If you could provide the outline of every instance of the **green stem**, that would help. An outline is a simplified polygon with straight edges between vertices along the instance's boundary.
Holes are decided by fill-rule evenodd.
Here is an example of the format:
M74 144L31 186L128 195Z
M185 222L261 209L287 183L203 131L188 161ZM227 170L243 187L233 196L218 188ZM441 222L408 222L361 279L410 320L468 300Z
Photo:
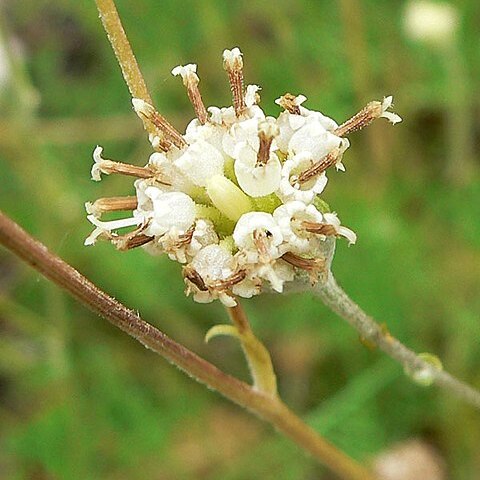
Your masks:
M238 337L241 343L254 383L254 387L258 390L274 397L277 397L277 386L276 377L270 355L267 349L256 337L251 329L248 319L244 310L237 298L237 305L234 307L227 308L230 317L238 332Z
M102 23L121 69L125 81L127 85L132 98L140 99L153 106L152 100L130 44L127 37L114 2L113 0L95 0L100 16ZM145 128L149 134L155 135L157 131L151 122L144 120Z
M152 105L152 100L125 32L113 0L95 0L100 16L103 25L122 71L123 76L130 92L132 98L138 98Z

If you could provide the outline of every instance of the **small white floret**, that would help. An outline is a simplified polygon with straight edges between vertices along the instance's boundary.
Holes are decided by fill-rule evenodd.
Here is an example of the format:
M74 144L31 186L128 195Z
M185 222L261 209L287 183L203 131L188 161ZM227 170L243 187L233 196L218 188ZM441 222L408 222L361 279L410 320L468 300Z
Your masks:
M278 189L280 183L282 166L276 154L271 152L269 159L265 165L257 165L257 152L246 144L238 153L234 166L235 173L238 182L243 191L252 197L259 197L268 195L274 192Z
M297 253L301 253L308 252L309 248L310 239L312 235L307 233L300 223L304 221L316 223L323 223L323 215L318 211L314 205L306 205L302 202L298 201L292 201L278 207L272 214L281 231L288 250Z
M195 220L195 203L189 196L181 192L169 192L165 193L156 187L151 186L145 189L145 195L152 201L153 209L147 229L145 230L145 234L151 236L160 236L165 234L172 228L176 228L178 232L183 233L189 229L193 224Z
M309 152L313 160L319 160L325 156L335 148L339 147L341 140L340 138L326 130L321 121L317 119L313 118L310 121L308 118L305 125L293 133L288 146L288 150L294 154L305 152Z
M298 200L306 204L310 204L318 193L319 195L324 189L328 180L324 172L318 175L304 184L300 184L296 179L301 172L306 170L313 165L313 161L309 152L304 152L297 155L292 159L287 161L283 164L281 178L279 188L276 193L283 202Z
M254 234L257 231L267 233L269 241L270 247L269 255L275 257L279 255L277 247L283 242L283 237L280 229L272 215L265 212L250 212L241 216L236 225L233 234L233 238L237 246L241 249L257 251L257 247L255 243Z

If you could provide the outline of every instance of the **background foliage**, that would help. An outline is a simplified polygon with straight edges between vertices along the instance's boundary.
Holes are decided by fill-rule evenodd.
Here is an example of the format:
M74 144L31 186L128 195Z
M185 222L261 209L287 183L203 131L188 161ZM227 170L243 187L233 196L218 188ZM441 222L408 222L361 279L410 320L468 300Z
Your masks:
M403 1L345 0L260 1L118 0L118 7L137 57L160 111L181 129L193 115L181 82L169 74L174 65L197 62L206 104L226 105L231 101L221 58L222 49L239 45L244 53L247 82L262 85L262 105L270 115L279 112L273 100L285 92L306 94L309 108L318 109L340 122L368 102L393 92L403 123L393 129L384 121L353 137L346 159L347 174L331 173L325 198L360 238L356 246L349 248L339 241L334 270L341 284L359 304L415 350L435 352L449 370L480 387L479 317L480 305L480 179L461 164L466 181L455 182L448 167L453 155L448 142L457 127L469 132L462 145L465 164L478 163L480 62L480 5L477 0L457 0L462 22L457 42L449 53L406 39L402 29ZM2 250L0 254L0 478L16 479L308 479L329 478L325 471L257 420L197 384L91 314ZM82 245L91 227L85 219L83 202L103 196L126 194L130 181L111 177L98 184L90 181L91 150L99 142L111 158L144 165L150 150L91 1L57 0L2 1L2 41L15 36L24 53L14 58L13 80L0 91L0 205L4 211L102 287L181 342L232 373L247 379L245 364L236 342L219 338L204 346L203 335L209 327L226 319L220 305L201 306L184 297L179 267L166 259L149 257L140 250L121 254L105 243L89 249ZM316 428L354 457L365 462L396 442L419 436L435 446L447 463L450 479L473 479L480 469L480 424L477 412L434 388L426 390L410 382L399 367L381 353L364 347L352 330L310 296L265 296L245 303L256 332L272 350L283 397ZM452 127L451 117L460 110L460 124ZM451 71L452 57L459 69Z

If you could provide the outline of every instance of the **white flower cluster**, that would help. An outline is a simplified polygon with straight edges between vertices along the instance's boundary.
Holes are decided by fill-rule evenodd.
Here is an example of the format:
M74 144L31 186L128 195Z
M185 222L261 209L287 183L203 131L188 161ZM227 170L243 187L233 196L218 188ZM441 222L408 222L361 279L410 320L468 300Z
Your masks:
M260 87L253 85L243 86L243 59L238 47L224 52L224 67L229 77L234 106L204 108L199 91L195 65L178 66L171 73L181 76L197 116L187 127L184 135L180 134L150 105L139 99L133 99L134 109L142 119L154 125L158 133L149 137L155 150L144 168L103 159L101 146L95 149L92 178L99 181L101 174L119 173L135 177L135 196L100 199L86 205L89 219L96 227L84 244L91 245L100 237L107 237L121 250L141 246L152 254L167 253L170 258L184 264L183 273L187 288L197 302L206 303L218 298L228 307L236 304L235 296L250 298L264 290L283 291L285 283L302 276L313 282L325 269L325 259L318 257L322 242L331 237L345 237L351 245L356 241L356 234L341 224L338 218L319 197L327 183L326 169L333 166L343 171L342 157L349 144L345 135L366 125L378 117L385 117L395 124L401 118L387 110L393 100L389 96L382 102L372 102L359 113L340 126L330 118L302 106L306 97L287 94L275 101L285 110L276 118L266 116L258 104ZM101 214L129 209L132 213L127 219L100 221ZM118 234L125 227L135 227L132 232Z

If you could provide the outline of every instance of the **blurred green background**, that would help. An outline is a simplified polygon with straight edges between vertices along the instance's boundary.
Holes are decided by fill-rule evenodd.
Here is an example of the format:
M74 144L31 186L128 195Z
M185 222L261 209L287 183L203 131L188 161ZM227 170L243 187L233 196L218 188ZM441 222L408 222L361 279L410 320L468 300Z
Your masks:
M456 38L434 45L408 38L403 29L404 1L348 0L256 1L118 0L118 7L131 42L159 110L181 130L193 115L181 81L169 74L174 65L197 62L206 104L229 105L229 90L221 59L223 49L238 46L244 51L246 81L262 86L262 105L268 114L279 113L273 100L286 92L306 94L309 108L320 110L340 123L369 101L392 93L403 122L394 128L382 121L351 137L352 146L345 156L346 174L331 172L325 198L360 238L353 248L340 241L333 268L338 280L356 301L414 350L437 353L448 370L480 388L480 180L479 176L480 6L478 0L454 1L461 19ZM0 253L0 479L203 479L207 480L280 479L328 479L332 476L265 425L193 381L79 305L2 249ZM104 289L176 339L233 374L248 380L244 359L236 342L222 337L205 346L203 336L210 326L225 321L225 312L219 304L199 305L184 297L179 266L165 258L151 257L139 250L121 253L105 242L88 248L82 244L92 227L85 218L84 203L103 196L127 194L132 184L127 178L105 178L100 184L90 181L93 147L103 145L107 157L143 165L151 152L91 0L4 0L1 4L2 83L0 95L0 208ZM480 421L478 412L437 388L423 388L411 382L393 361L361 344L355 332L308 294L287 296L264 296L244 303L256 332L271 349L284 400L321 432L355 458L367 462L395 443L418 437L434 446L447 465L449 480L476 479L480 470Z

